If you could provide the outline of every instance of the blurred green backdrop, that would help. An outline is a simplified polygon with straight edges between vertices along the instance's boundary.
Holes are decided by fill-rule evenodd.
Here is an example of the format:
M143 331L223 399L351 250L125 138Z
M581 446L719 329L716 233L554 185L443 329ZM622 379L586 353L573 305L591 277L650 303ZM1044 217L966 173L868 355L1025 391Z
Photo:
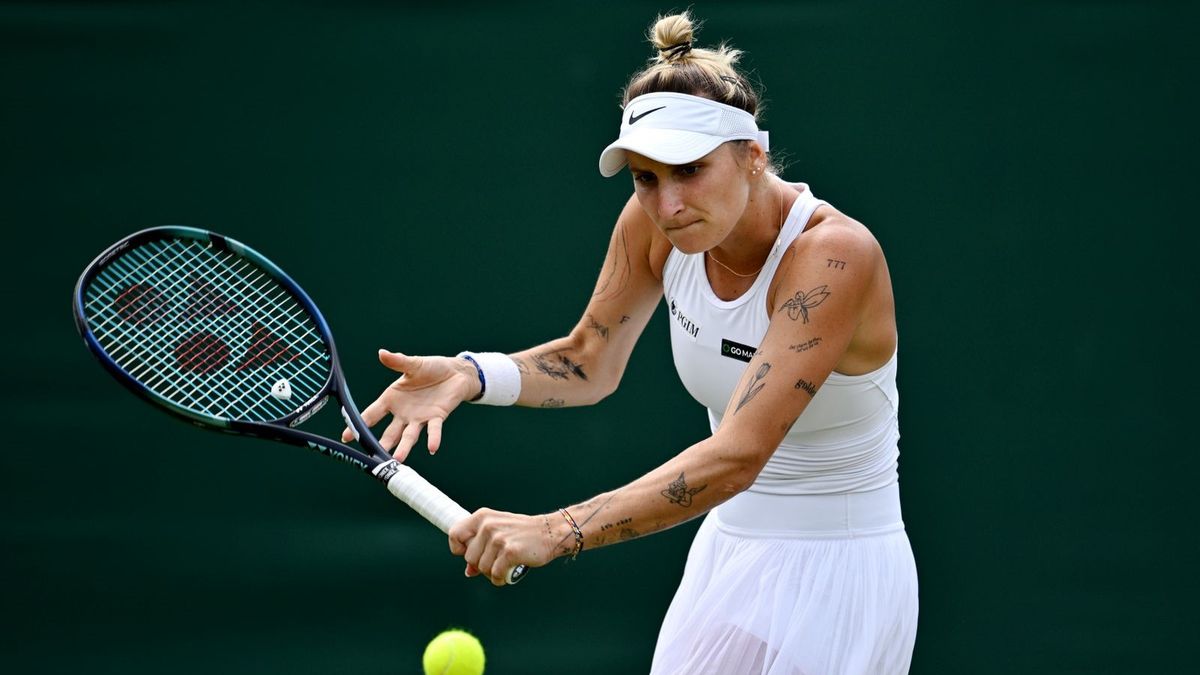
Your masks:
M595 160L618 126L618 88L650 53L641 33L664 4L637 2L535 4L403 2L202 3L181 1L0 3L0 217L6 240L5 423L9 439L0 458L1 671L15 673L417 673L423 644L447 625L467 626L484 640L491 673L644 673L695 524L540 570L514 590L464 579L442 536L356 472L311 453L192 430L132 399L95 365L75 336L67 303L76 276L96 253L126 232L157 224L189 224L228 233L263 251L304 284L333 325L352 386L364 405L392 378L373 358L378 346L418 353L519 349L565 333L585 306L628 181L600 179ZM1194 230L1196 14L1186 2L754 2L694 4L704 44L731 39L768 90L767 127L787 172L874 230L890 259L900 319L903 505L921 576L921 618L913 673L1191 673L1182 651L1197 628L1193 523L1197 444L1188 418L1196 403ZM448 422L443 452L411 463L466 505L539 513L625 483L705 434L705 415L675 380L662 312L647 329L619 392L596 408L552 411L463 409ZM339 428L331 413L315 424L328 433Z

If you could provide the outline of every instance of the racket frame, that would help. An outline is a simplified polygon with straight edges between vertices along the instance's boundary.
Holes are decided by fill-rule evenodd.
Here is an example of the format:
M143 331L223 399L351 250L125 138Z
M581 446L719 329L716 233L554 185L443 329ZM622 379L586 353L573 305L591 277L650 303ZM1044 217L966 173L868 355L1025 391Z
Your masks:
M386 485L391 493L429 518L425 511L411 500L401 484L414 481L427 482L408 467L397 461L379 443L363 419L349 392L331 331L322 314L307 293L280 268L254 249L232 238L207 230L177 225L147 228L129 235L105 249L85 269L74 288L73 307L76 328L87 347L110 375L136 396L175 417L209 430L272 440L310 449L359 468ZM124 252L147 242L169 238L180 238L210 243L216 249L229 252L247 259L268 274L308 312L329 351L330 360L329 377L321 389L289 414L279 418L260 422L224 418L199 413L173 402L141 383L117 363L107 352L89 326L85 309L85 292L93 279ZM354 431L359 448L296 428L323 408L332 396L340 405L343 419ZM507 582L511 584L520 580L528 569L521 565L509 570ZM450 523L434 522L444 532Z

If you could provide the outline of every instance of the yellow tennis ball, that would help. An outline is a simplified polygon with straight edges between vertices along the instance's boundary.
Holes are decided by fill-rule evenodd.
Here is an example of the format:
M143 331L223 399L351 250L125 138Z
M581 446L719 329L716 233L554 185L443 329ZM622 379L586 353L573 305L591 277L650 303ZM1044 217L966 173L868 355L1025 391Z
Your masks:
M425 675L483 675L485 666L485 655L481 644L476 637L464 631L455 629L445 631L433 639L426 648L423 657L423 664Z

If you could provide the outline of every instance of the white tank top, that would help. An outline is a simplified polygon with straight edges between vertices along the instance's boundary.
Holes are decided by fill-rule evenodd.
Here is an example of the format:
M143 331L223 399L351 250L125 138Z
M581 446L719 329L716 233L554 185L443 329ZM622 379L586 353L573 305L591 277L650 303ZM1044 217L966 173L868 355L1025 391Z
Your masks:
M748 490L768 494L793 495L835 494L871 491L897 482L899 397L896 386L896 354L876 372L853 376L831 373ZM765 335L770 321L766 306L767 291L784 251L805 228L816 208L825 202L816 198L806 184L794 184L800 192L762 269L748 291L734 300L720 300L712 290L705 269L704 253L684 254L672 249L663 269L664 298L668 304L672 350L676 369L689 394L707 408L714 433L749 360Z

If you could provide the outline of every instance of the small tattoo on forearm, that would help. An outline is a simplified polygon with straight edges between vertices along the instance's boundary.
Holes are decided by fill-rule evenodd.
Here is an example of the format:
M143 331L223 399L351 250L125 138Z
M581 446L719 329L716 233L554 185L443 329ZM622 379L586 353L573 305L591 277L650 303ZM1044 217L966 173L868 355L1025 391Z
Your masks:
M563 399L550 398L545 400L541 403L540 407L545 408L560 408L564 406L565 402Z
M817 388L813 383L803 379L799 379L795 385L795 389L802 390L808 393L810 397L815 395Z
M623 324L630 319L630 315L623 315L619 322L621 324Z
M534 355L533 358L536 366L539 371L554 379L567 380L572 374L585 382L588 378L582 369L582 365L573 361L569 357L560 354L552 358L553 353L545 355Z
M802 317L805 324L809 323L809 310L821 304L830 294L827 289L827 285L822 285L812 289L806 293L798 290L794 297L784 303L783 308L787 310L789 318L793 320Z
M770 370L772 364L763 362L758 369L750 383L749 382L735 410L735 414L752 399L766 385L762 381Z
M639 532L631 528L623 528L619 534L619 539L623 541L627 541L641 536Z
M517 366L520 373L525 374L529 374L530 372L529 367L526 361L522 358L515 358L513 359Z
M606 531L614 527L625 525L632 523L632 518L625 518L615 523L607 523L601 527L601 532Z
M845 261L836 260L832 259L827 259L827 268L841 269L845 269L846 263Z
M707 484L696 488L689 488L686 483L684 474L682 471L678 478L670 483L667 489L660 493L671 502L685 508L692 505L692 497L706 488Z
M823 338L819 337L816 337L803 342L789 346L789 350L800 352L806 351L821 344Z
M588 323L588 327L595 331L602 338L607 341L608 339L609 329L608 327L598 323L591 315L587 315Z

